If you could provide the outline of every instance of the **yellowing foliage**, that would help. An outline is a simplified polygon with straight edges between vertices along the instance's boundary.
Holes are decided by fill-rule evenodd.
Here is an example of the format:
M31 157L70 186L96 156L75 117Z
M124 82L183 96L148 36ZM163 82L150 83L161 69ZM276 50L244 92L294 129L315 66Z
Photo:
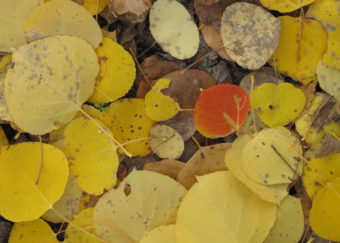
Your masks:
M316 0L260 0L263 6L272 10L276 10L282 13L291 12L302 7L311 3L315 1Z
M103 38L102 43L96 50L100 65L100 70L96 82L96 87L92 95L89 100L89 102L94 103L106 103L120 98L126 94L132 86L136 75L136 71L134 62L130 54L119 44L108 38Z
M160 157L160 158L177 159L181 156L184 150L184 142L181 136L177 131L170 127L165 125L156 125L155 127L151 128L149 135L149 140L152 151Z
M145 171L138 171L134 170L122 181L117 189L112 189L103 195L96 205L94 213L94 225L98 236L110 243L135 243L140 241L145 233L157 226L171 224L175 222L178 207L182 199L186 192L186 189L174 180L167 176L155 172Z
M86 101L93 91L95 80L99 67L95 53L92 47L85 41L76 37L66 36L57 36L55 37L45 38L20 47L14 50L12 61L15 65L7 73L5 81L5 87L4 94L9 113L16 124L19 128L32 134L44 134L65 124L71 120L76 114L83 102Z
M35 220L27 222L19 223L15 223L11 231L8 243L31 243L36 242L36 243L40 242L49 243L56 243L60 242L57 239L55 234L50 227L46 222L40 219Z
M107 112L103 111L101 112L91 107L87 107L86 110L90 115L96 118L102 122L111 130L115 138L121 143L127 143L124 147L134 156L144 156L150 153L150 146L147 138L150 130L154 123L147 115L145 109L145 104L143 99L122 99L113 103L107 107Z
M312 158L304 168L303 183L306 190L310 198L314 198L318 191L325 186L325 180L330 181L340 176L340 153L336 153L320 158Z
M101 12L107 5L107 0L82 0L83 3L82 4L84 7L85 8L89 11L91 15L95 15ZM80 0L75 0L78 1Z
M271 229L268 236L264 242L265 243L297 243L301 237L303 233L304 229L304 216L301 203L301 200L289 195L281 202L277 212L277 218L274 225Z
M49 222L56 223L60 223L64 222L64 219L59 217L55 212L56 211L64 217L69 220L72 220L74 214L78 213L79 206L80 200L82 196L83 191L80 189L76 182L75 178L71 175L70 175L67 182L64 193L60 199L57 202L53 204L53 209L55 210L50 209L43 214L42 218Z
M180 108L179 104L172 99L172 98L161 93L161 90L164 89L168 88L172 80L168 79L159 79L150 91L146 94L145 99L146 110L147 114L152 120L157 121L162 121L167 120L176 115L177 113Z
M340 47L339 43L340 37L340 24L338 24L337 27L338 28L334 31L328 31L327 51L326 52L323 57L322 61L327 65L338 70L340 70Z
M272 55L274 52L278 44L280 35L280 21L261 7L244 2L237 2L227 7L224 12L222 18L220 32L224 47L229 57L238 63L242 67L250 69L257 69L263 66Z
M229 242L245 242L258 243L263 242L274 223L276 216L276 205L262 200L241 183L228 171L221 171L197 177L198 183L193 185L184 198L178 211L176 226L176 235L177 243L201 243L212 242L216 243Z
M63 194L69 173L67 161L64 154L59 150L50 145L30 142L26 142L10 146L10 148L4 147L2 149L0 159L0 209L1 215L9 220L16 222L33 220L38 218L58 200Z
M289 83L281 83L277 85L270 83L265 83L256 88L253 92L253 108L257 113L257 114L264 123L270 127L278 126L282 126L286 125L296 119L300 114L303 110L305 105L306 99L304 93L299 89L295 87Z
M106 129L104 125L99 120L90 120L83 118L77 118L67 125L64 133L65 137L64 139L65 153L69 160L69 163L71 174L75 177L78 184L81 189L90 194L100 195L105 189L108 190L116 183L116 174L119 162L116 150L116 146L112 139L112 135L110 131Z
M340 2L337 0L315 0L310 6L307 11L306 16L309 17L314 18L321 22L326 29L330 31L332 31L336 30L336 26L340 24L340 20L339 16L340 12Z
M176 236L175 225L173 224L170 225L157 227L150 231L144 234L144 235L140 243L161 243L159 242L166 243L175 243L176 241Z
M41 5L32 12L28 18L24 29L26 39L33 40L39 39L45 37L59 35L70 35L79 37L87 41L95 48L98 46L102 39L102 33L97 23L90 13L83 7L82 7L70 0L51 0Z
M295 18L288 16L283 16L278 18L281 20L281 29L279 45L269 62L272 67L277 69L280 72L289 76L295 80L299 81L305 85L316 78L316 71L317 65L327 48L327 32L317 20L309 19L304 19L304 25L300 40L300 31L301 27L300 18Z
M240 159L240 155L242 155L243 150L246 144L252 140L252 137L249 135L242 135L237 138L233 143L231 148L226 151L225 156L225 163L228 169L236 178L250 189L253 193L257 194L257 196L266 201L274 203L279 204L283 198L287 196L288 193L286 189L289 184L265 185L257 182L248 177L242 167L242 164Z
M161 0L157 0L152 6L150 10L149 20L150 22L150 31L154 38L163 50L167 52L174 57L180 59L185 59L190 58L195 55L198 49L199 41L199 34L198 29L187 10L177 1Z
M15 48L26 43L24 35L24 27L26 20L34 9L44 2L41 0L2 0L0 3L0 52L9 52L12 50L9 48Z
M340 220L339 222L340 214L340 177L338 177L331 181L323 188L318 192L314 199L312 204L312 208L310 212L310 223L311 227L315 233L322 237L331 241L340 241Z
M65 242L69 243L95 243L104 242L96 236L95 230L93 227L93 214L94 208L88 208L83 210L78 214L76 216L75 214L74 218L68 226L66 230ZM84 228L83 231L79 229Z
M270 185L284 183L290 183L292 179L296 178L296 175L301 174L303 165L299 156L302 152L302 148L299 141L287 128L281 127L275 127L273 128L267 128L259 132L252 140L247 143L243 149L241 160L243 170L250 178L258 183L266 185Z
M0 131L0 147L7 146L8 146L9 142L8 144L8 140L6 136L6 135L3 130L1 126Z
M318 62L317 71L318 80L320 87L329 94L333 96L340 102L340 69L336 69L331 67L327 65L322 61Z

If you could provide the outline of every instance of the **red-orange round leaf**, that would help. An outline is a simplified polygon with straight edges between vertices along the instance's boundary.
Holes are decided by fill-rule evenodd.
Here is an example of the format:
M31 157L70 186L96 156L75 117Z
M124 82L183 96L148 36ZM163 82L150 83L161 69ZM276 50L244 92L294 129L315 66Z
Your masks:
M239 86L228 84L220 84L205 90L201 94L195 105L194 118L197 130L206 137L213 138L226 136L238 129L246 119L249 107L249 99L247 93Z

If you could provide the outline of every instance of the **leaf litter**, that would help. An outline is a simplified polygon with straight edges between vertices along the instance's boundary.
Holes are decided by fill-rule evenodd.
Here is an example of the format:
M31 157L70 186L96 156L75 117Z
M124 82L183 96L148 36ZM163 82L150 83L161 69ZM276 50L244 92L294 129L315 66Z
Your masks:
M54 233L44 221L68 223L65 242L151 242L160 238L172 242L299 242L310 236L303 227L303 216L314 233L329 240L339 241L338 208L338 150L340 139L338 83L339 61L339 23L338 0L278 1L274 0L242 1L197 0L192 2L132 0L119 1L86 0L14 1L1 0L0 5L2 30L0 39L1 121L12 125L2 125L1 141L0 214L8 220L15 222L9 242L17 242L16 237L33 241L56 242L64 237L65 225ZM223 63L233 84L219 84L201 69ZM257 71L249 73L236 65ZM236 14L239 8L250 10ZM307 201L308 195L313 203L311 208ZM162 108L172 106L172 113ZM156 110L154 104L161 104L161 109ZM263 67L267 62L274 68ZM150 19L145 20L150 8ZM208 62L199 62L208 56ZM237 26L247 26L245 31ZM216 56L215 51L226 61ZM308 191L301 194L301 188Z

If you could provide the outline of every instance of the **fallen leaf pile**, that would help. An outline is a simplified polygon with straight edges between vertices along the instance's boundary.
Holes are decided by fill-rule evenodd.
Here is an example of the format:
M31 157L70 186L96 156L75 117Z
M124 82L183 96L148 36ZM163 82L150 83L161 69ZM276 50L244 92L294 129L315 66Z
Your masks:
M5 219L14 223L7 242L49 243L62 241L72 243L102 242L123 243L223 243L282 243L313 242L313 238L340 242L340 0L262 0L258 1L214 0L179 1L169 0L0 0L0 153L0 223ZM232 83L215 79L215 71L203 71L203 63L212 66L218 63L244 71L239 81L231 74Z

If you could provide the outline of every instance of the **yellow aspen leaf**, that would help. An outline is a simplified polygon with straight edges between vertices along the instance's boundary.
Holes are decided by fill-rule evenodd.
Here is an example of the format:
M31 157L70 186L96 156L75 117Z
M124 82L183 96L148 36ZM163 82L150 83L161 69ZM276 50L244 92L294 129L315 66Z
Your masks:
M12 60L12 54L8 54L3 56L0 58L0 72L5 73L7 72L7 68L9 64Z
M318 80L320 87L329 94L333 96L340 102L340 69L336 69L329 66L322 61L319 61L317 68L317 72Z
M285 127L275 127L273 128L267 128L257 133L253 139L247 143L243 149L241 160L243 170L251 179L260 184L269 185L285 183L290 183L296 176L301 174L303 163L299 157L302 153L302 147L298 139Z
M95 230L93 226L93 216L94 208L86 208L77 214L68 226L66 230L65 242L70 243L97 243L102 242L104 241L100 240L96 234ZM78 228L82 228L85 230L83 231ZM83 232L86 231L87 233Z
M101 12L107 5L107 0L76 0L76 2L82 2L83 7L87 9L90 13L91 15L95 15Z
M184 167L179 173L176 179L178 181L188 189L196 182L196 175L202 175L222 170L226 170L226 167L224 163L224 159L225 151L232 145L229 143L222 143L220 144L215 144L210 146L200 147L190 159L186 162Z
M280 203L277 213L277 218L274 225L271 229L264 243L298 243L304 231L304 216L300 199L289 195Z
M184 150L184 142L182 137L177 131L170 127L165 125L157 125L152 128L151 129L149 133L149 141L152 151L156 154L161 158L174 159L178 159L182 154Z
M244 2L237 2L227 7L224 12L222 18L220 31L223 44L229 57L238 63L242 67L254 70L259 68L264 65L274 52L278 45L280 37L280 21L261 7Z
M85 41L79 38L70 36L55 36L32 42L13 50L13 68L9 69L6 76L4 94L9 113L16 124L20 129L35 135L42 135L62 126L69 122L76 114L79 110L81 105L85 102L92 93L99 67L96 55L92 47Z
M167 120L176 115L177 114L179 109L180 109L180 105L169 96L164 95L161 91L162 90L168 88L172 80L168 79L159 79L150 91L146 94L145 99L146 110L147 114L152 120L157 121L162 121Z
M318 235L328 240L333 241L340 241L340 220L339 222L340 214L340 177L337 177L318 192L314 199L312 203L312 207L310 213L310 224L313 231Z
M41 219L37 219L37 220L26 222L19 223L15 223L10 233L9 239L8 243L31 243L36 242L53 243L57 243L59 242L56 237L56 235L47 223Z
M253 108L257 114L264 123L270 127L280 126L284 126L293 121L298 117L303 110L305 106L306 99L304 93L299 89L289 83L281 83L277 85L272 83L265 83L254 89L253 94Z
M288 195L287 188L288 184L266 185L261 184L256 182L248 177L243 170L240 158L240 156L246 144L252 140L252 137L249 135L241 135L234 141L231 148L227 149L225 156L225 163L229 171L242 183L246 186L254 193L263 200L274 203L278 204Z
M177 1L158 0L151 6L149 18L151 34L163 50L167 52L174 57L180 59L187 59L192 57L197 53L199 42L199 33L198 29L186 8Z
M158 242L167 243L175 243L176 241L176 233L175 229L176 229L174 224L170 224L172 225L161 226L157 227L146 233L144 235L140 243L160 243Z
M77 118L68 124L64 132L64 141L65 153L69 161L70 170L71 174L75 177L78 184L81 189L90 194L99 195L105 190L109 190L116 182L116 174L119 162L115 144L112 139L112 134L100 121L96 120L92 121L85 118ZM98 128L97 123L105 130L105 132Z
M288 16L283 16L278 18L281 20L281 29L279 45L269 62L269 64L280 72L304 84L308 83L316 78L316 71L317 65L327 48L327 32L317 20L309 19L304 19L302 34L300 36L301 27L300 18L295 18Z
M177 243L201 243L212 242L216 243L229 242L245 242L258 243L263 242L274 223L276 216L276 205L262 200L241 183L228 171L221 171L197 177L198 183L194 184L183 199L177 214L176 231L176 235Z
M4 147L2 148L0 160L0 212L2 216L9 220L16 222L33 220L38 218L56 202L63 194L69 174L68 164L65 155L58 149L50 145L30 142L26 142L10 146L10 148Z
M112 189L104 194L99 200L95 207L94 214L94 225L98 236L108 242L117 243L135 243L140 241L145 233L158 226L171 224L175 223L176 219L177 210L182 199L187 190L177 182L169 177L155 172L147 171L138 171L134 170L122 181L117 189Z
M82 195L83 192L79 187L76 182L75 178L71 175L70 175L67 183L65 189L64 193L62 196L57 202L53 204L53 209L55 210L50 209L43 214L42 218L49 222L56 223L61 223L65 221L64 219L59 217L54 211L54 210L58 212L59 215L63 215L63 217L69 219L67 220L72 220L73 216L73 215L78 213L79 205Z
M5 75L4 73L0 73L0 119L6 121L10 121L12 120L8 112L8 110L6 102L4 96L4 85Z
M92 95L89 100L89 102L94 103L106 103L117 99L122 97L129 91L133 84L136 75L136 71L135 66L133 59L129 53L119 44L108 38L103 38L102 43L96 50L100 65L100 70L96 82L96 87Z
M146 113L144 99L130 98L118 100L107 107L107 111L100 111L92 107L84 106L87 112L92 116L96 118L102 122L111 130L115 138L121 143L128 143L123 146L134 156L144 156L150 153L151 149L147 138L150 130L155 123L148 117Z
M340 176L340 153L336 153L323 157L317 158L313 158L309 160L308 164L304 166L304 174L302 179L305 188L310 198L314 198L318 191L325 186L325 180L330 181Z
M311 3L315 1L316 0L260 0L263 6L272 10L276 10L282 13L291 12L302 7Z
M24 27L25 23L31 12L41 4L43 3L43 0L2 0L0 4L0 52L9 52L12 50L9 48L15 48L26 43L24 35Z
M338 28L334 31L328 31L328 37L327 46L327 50L322 59L323 63L329 66L338 70L340 70L340 47L339 43L340 37L340 24L338 24L337 27Z
M59 35L70 35L79 37L87 41L95 48L98 46L102 39L102 33L100 27L90 13L83 7L70 0L51 0L41 5L31 13L26 22L24 29L26 39L31 41L45 37Z
M1 126L0 129L0 148L4 146L8 146L9 143L6 135L4 132L3 128Z
M340 24L340 20L339 16L340 12L340 2L337 0L315 0L309 7L307 13L306 12L306 17L313 18L317 19L320 23L322 23L325 28L330 31L335 31L337 26Z

